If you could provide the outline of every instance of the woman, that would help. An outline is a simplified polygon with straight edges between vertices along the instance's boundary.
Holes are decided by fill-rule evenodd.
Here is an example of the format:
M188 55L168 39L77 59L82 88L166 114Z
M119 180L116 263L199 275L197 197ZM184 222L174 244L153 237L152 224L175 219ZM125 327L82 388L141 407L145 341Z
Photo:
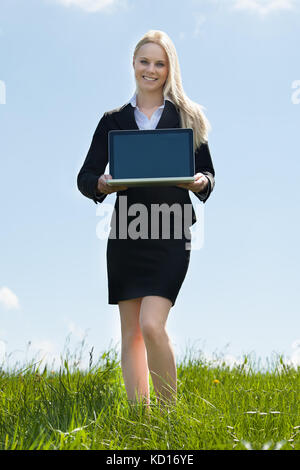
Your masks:
M95 203L101 203L109 193L117 192L115 207L115 221L119 220L120 198L126 196L128 209L134 203L141 203L150 209L154 203L167 203L169 208L175 203L191 207L192 218L188 224L188 228L180 239L176 238L163 239L159 229L159 239L143 238L133 239L129 237L125 239L109 236L107 244L107 261L109 304L118 304L120 314L122 343L121 352L121 365L126 390L129 402L135 402L142 399L149 408L149 369L156 395L159 403L176 403L177 385L176 363L173 349L166 330L166 324L170 308L174 305L188 268L191 251L186 249L186 243L190 238L190 226L196 222L196 218L189 194L190 189L203 203L207 200L215 184L214 178L215 174L207 142L207 135L209 124L200 105L193 102L186 96L182 87L179 64L175 47L167 34L161 31L150 30L136 45L133 56L133 66L136 84L135 94L129 102L117 109L104 113L95 131L89 151L77 179L78 189L87 197L93 199ZM107 138L109 130L131 129L178 128L192 128L194 132L195 164L195 175L193 183L166 187L111 187L105 182L112 176L104 173L108 160L108 145ZM178 220L174 216L171 221L171 235Z

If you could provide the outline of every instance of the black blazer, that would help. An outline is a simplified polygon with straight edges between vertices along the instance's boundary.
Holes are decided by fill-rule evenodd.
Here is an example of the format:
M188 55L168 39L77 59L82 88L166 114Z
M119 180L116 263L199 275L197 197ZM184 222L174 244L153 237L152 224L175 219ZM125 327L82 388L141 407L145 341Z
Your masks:
M104 113L94 133L92 141L83 165L77 177L77 184L78 188L83 195L93 200L96 204L102 202L108 194L102 194L97 192L97 185L99 177L103 174L108 162L108 132L111 130L121 130L138 129L134 115L134 109L130 103L128 103L116 109ZM208 189L201 193L194 193L201 201L205 202L208 198L214 187L215 183L214 177L215 173L208 145L206 142L195 150L195 173L202 172L208 179ZM181 128L179 111L171 101L166 100L164 109L156 128L158 129L171 128ZM187 189L173 186L173 193L175 187L180 197L178 199L180 203L192 204ZM116 211L118 206L118 196L131 193L138 194L136 191L142 188L132 188L126 190L117 192ZM172 203L172 200L167 201L170 197L168 193L168 187L166 187L164 197L161 202L166 202ZM196 221L196 216L193 208L193 225Z

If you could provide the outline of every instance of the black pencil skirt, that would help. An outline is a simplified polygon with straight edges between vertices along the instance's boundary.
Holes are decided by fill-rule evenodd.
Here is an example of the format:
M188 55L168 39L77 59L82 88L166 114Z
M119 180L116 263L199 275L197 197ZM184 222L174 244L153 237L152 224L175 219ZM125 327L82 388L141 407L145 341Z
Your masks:
M190 259L190 245L191 239L184 236L179 239L155 239L149 238L145 239L139 238L135 240L130 238L124 239L118 239L108 238L106 255L107 259L108 289L108 304L118 304L118 301L125 300L151 295L156 295L169 298L174 306L178 294L186 275Z

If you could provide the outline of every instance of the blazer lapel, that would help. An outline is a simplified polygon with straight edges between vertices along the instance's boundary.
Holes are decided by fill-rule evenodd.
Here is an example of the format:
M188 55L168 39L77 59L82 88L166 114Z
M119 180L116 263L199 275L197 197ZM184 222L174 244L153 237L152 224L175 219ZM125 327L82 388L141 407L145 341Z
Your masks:
M165 106L163 110L163 112L159 121L156 128L158 129L171 128L176 128L180 127L180 116L175 106L171 101L167 100L165 102Z
M121 129L127 130L134 129L138 129L138 127L135 120L134 113L134 109L130 103L127 103L129 104L123 106L120 111L117 112L113 114L113 116L116 121Z
M156 128L158 129L169 128L176 128L180 127L180 118L179 113L176 108L174 104L170 101L166 99L164 109ZM134 115L134 109L130 103L128 103L118 112L113 115L118 124L120 128L125 130L130 129L139 129L136 123Z

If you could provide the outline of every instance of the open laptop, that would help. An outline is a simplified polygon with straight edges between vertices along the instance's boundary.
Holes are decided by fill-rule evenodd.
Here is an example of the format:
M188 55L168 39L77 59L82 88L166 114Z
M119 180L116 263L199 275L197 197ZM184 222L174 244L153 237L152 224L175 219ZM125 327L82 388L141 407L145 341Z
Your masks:
M157 185L170 185L193 182L194 178L195 165L193 143L193 129L173 128L171 129L135 130L111 130L108 134L108 147L109 169L112 179L106 180L106 183L110 185L138 186Z

